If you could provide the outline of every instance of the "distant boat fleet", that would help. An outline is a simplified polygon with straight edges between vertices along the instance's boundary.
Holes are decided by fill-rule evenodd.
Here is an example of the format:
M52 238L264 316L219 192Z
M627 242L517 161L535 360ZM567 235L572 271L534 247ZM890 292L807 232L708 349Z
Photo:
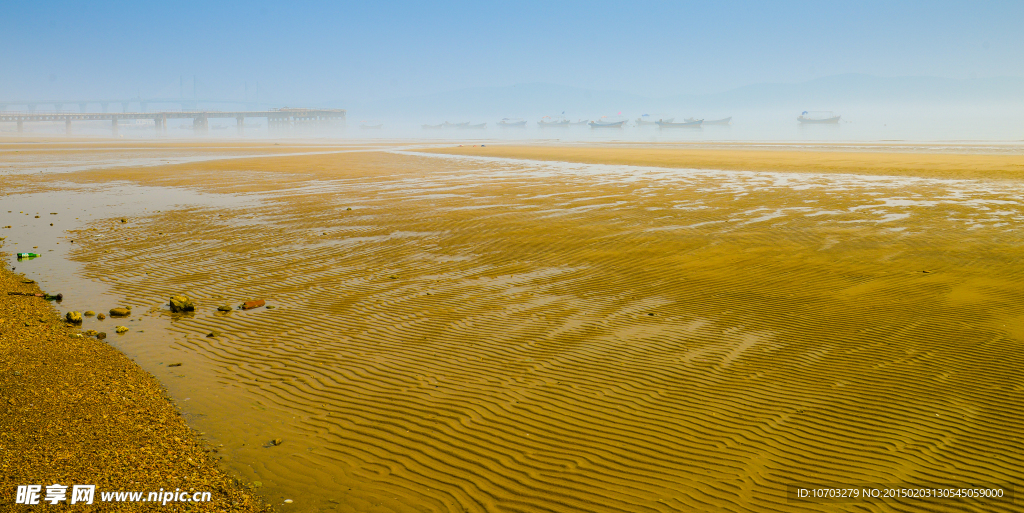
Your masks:
M718 119L701 119L689 117L680 122L672 118L658 118L645 114L631 123L625 119L607 116L596 120L580 119L573 121L561 116L546 116L536 122L538 128L566 128L574 126L588 126L593 129L622 128L628 126L644 127L649 126L665 129L680 128L700 128L704 126L731 126L732 116ZM797 119L800 124L838 124L842 116L829 111L803 111ZM446 121L439 124L425 124L421 125L424 130L434 130L465 129L480 130L487 128L487 122L474 124L468 121L455 123ZM494 124L500 128L526 128L528 123L524 118L504 118ZM362 129L379 129L383 127L383 123L376 121L366 121L361 124Z

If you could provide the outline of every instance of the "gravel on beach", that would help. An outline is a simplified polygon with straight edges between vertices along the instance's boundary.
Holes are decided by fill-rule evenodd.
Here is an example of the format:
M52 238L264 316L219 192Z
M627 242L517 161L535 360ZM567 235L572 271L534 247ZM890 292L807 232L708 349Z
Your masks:
M99 339L79 335L78 327L65 322L51 305L41 297L8 295L8 292L39 292L38 285L14 274L4 265L0 270L0 478L0 504L14 505L18 485L42 485L41 506L48 485L58 484L68 486L66 505L70 506L72 485L96 485L92 506L76 504L80 511L150 511L153 503L102 502L101 492L131 492L176 491L211 492L211 502L177 502L158 507L170 511L273 511L267 503L219 467L214 451L188 426L159 383L124 354Z

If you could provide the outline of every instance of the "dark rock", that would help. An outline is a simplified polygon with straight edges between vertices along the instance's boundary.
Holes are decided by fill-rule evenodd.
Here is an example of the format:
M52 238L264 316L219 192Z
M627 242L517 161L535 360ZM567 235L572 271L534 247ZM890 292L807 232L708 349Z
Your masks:
M130 309L126 308L122 308L112 308L109 312L112 317L122 317L129 316L131 313Z
M182 295L171 296L169 303L171 311L177 313L191 311L195 311L195 306L192 300L188 296Z
M218 311L223 312L228 312L232 311L232 307L231 307L227 305L222 305L217 308Z
M83 323L82 314L79 312L75 311L71 311L66 313L66 320L71 323L78 324Z
M98 332L96 336L97 339L105 339L107 335L106 334L105 332Z

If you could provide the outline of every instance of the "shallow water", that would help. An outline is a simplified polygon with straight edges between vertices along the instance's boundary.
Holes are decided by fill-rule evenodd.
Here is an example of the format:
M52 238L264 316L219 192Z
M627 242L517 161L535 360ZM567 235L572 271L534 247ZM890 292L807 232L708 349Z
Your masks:
M276 503L292 498L288 511L813 511L824 507L786 502L786 484L814 479L845 483L1020 483L1019 416L1024 385L1018 372L1024 321L1019 304L1024 194L1016 183L829 174L737 172L550 163L395 152L300 156L309 173L275 172L278 162L244 161L244 180L200 164L147 170L111 187L101 171L7 178L5 251L39 245L45 257L13 264L48 290L66 292L62 308L103 310L124 303L134 307L129 334L107 338L166 384L195 427L221 449L225 464ZM195 315L171 316L164 307L168 295L188 292L200 305ZM277 308L217 313L214 308L256 297ZM38 204L61 205L57 215L17 213ZM914 510L905 503L874 504L879 511Z

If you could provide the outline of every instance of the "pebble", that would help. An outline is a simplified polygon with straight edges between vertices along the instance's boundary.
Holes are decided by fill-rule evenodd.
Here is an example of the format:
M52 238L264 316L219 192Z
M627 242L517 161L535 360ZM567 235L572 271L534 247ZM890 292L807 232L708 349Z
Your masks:
M112 308L109 312L112 317L122 317L130 315L131 313L130 309L124 308Z
M106 318L106 315L101 313L97 315L97 319L100 320L102 320Z
M182 366L182 363L172 363L167 366L169 367L178 367Z
M120 333L124 333L130 330L127 327L123 326L117 326L115 329L116 332L120 334Z
M83 313L84 316L95 316L96 314L96 312L89 310L88 310Z
M107 334L104 332L100 332L96 334L96 338L101 340L106 338Z
M231 307L227 305L222 305L217 308L218 311L224 312L228 312L232 311L232 307Z

